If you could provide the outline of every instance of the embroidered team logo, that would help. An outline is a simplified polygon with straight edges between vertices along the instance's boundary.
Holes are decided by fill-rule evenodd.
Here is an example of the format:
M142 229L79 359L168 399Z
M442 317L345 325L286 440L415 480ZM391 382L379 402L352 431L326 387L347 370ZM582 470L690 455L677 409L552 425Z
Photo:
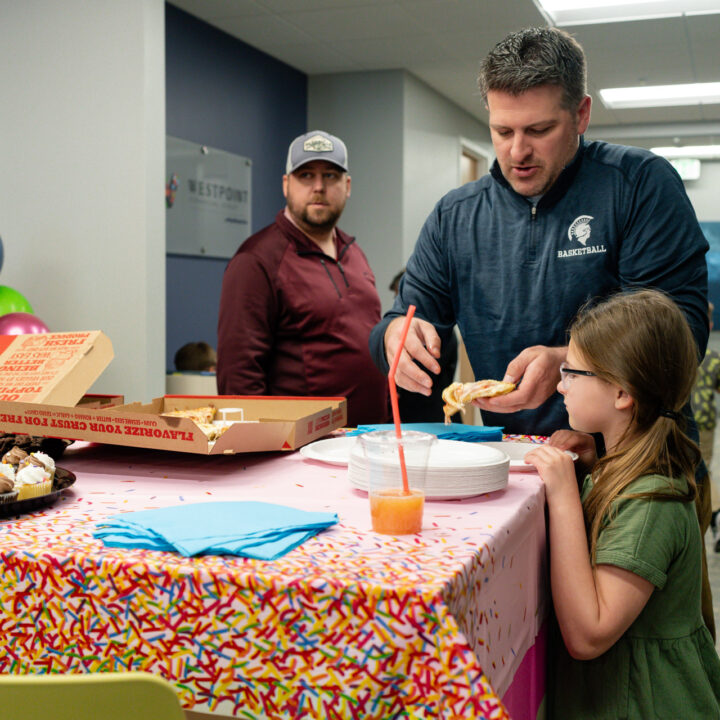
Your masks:
M572 241L573 239L578 241L581 245L585 246L590 237L591 233L590 221L593 220L593 216L581 215L574 220L569 227L568 232L568 239Z
M567 249L557 249L557 258L567 258L591 255L599 253L604 255L607 251L602 237L595 240L596 244L590 245L587 244L591 235L591 228L590 223L594 220L593 216L585 215L579 215L570 225L567 232L568 240L572 243L573 239L578 242L579 246L573 245ZM603 235L602 223L599 227L600 236Z

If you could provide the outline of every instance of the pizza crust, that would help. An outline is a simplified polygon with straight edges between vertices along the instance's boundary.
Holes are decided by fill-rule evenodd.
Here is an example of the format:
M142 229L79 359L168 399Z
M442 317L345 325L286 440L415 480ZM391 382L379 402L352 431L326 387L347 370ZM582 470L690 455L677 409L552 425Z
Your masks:
M227 428L227 426L219 426L212 423L216 413L216 408L212 406L205 406L203 407L173 410L161 413L162 416L173 417L186 418L194 422L207 438L211 442L217 439Z
M162 416L188 418L197 424L210 423L213 421L216 413L216 408L212 406L203 406L205 407L191 408L168 411L161 413Z
M450 417L458 411L464 411L466 405L476 398L487 397L493 397L509 393L517 386L513 383L487 379L471 383L453 383L445 388L442 394L442 398L445 404L443 409L446 424L450 423Z
M197 423L199 428L206 436L209 441L215 441L228 429L229 425L217 425L213 423Z

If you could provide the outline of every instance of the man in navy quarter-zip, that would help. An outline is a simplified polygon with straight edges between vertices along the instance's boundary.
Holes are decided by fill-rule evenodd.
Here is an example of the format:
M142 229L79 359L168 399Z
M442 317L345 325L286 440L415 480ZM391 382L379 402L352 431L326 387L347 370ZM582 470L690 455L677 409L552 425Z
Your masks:
M488 108L491 137L497 158L487 176L454 190L441 199L425 223L402 280L396 302L371 334L370 349L377 366L384 371L398 347L402 317L411 303L418 307L395 376L399 386L429 396L433 375L439 372L440 345L457 322L476 378L520 382L518 389L504 396L478 400L486 424L503 425L508 433L549 434L568 425L562 397L555 392L566 350L566 329L585 300L628 287L654 287L666 291L686 313L702 356L708 339L706 242L679 177L666 160L646 150L583 140L590 118L591 99L587 94L583 48L568 34L555 28L529 28L507 36L481 63L480 87Z
M369 331L379 321L381 308L374 277L365 256L353 239L336 227L351 191L347 150L341 139L322 131L312 131L294 139L289 148L285 174L282 181L286 207L278 213L274 223L245 240L227 266L223 281L219 313L217 379L221 395L344 396L348 401L348 425L383 422L388 418L387 378L373 365L368 348Z
M583 139L590 120L591 99L587 94L584 50L569 34L556 28L528 28L507 36L482 61L479 84L488 109L490 133L497 158L489 174L442 197L426 221L402 279L395 304L371 333L370 349L377 366L384 371L398 350L402 317L411 303L418 307L397 368L396 383L403 388L430 396L433 375L439 374L440 347L457 323L476 379L496 379L519 383L517 390L498 398L476 400L486 424L504 426L506 433L550 435L561 430L550 442L584 452L592 442L590 436L571 435L562 397L556 392L561 362L566 359L567 328L584 302L626 288L651 287L665 291L684 311L703 357L708 339L706 242L679 176L666 160L646 150ZM700 527L704 534L710 522L710 507L706 468L701 462L698 473ZM703 579L703 616L713 631L712 606L706 570ZM690 410L688 435L698 437Z

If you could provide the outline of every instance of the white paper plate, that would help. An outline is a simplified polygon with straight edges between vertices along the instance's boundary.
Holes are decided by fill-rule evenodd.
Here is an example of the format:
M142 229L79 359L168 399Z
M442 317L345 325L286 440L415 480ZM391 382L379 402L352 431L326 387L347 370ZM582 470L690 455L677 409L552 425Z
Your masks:
M471 443L440 439L432 446L425 476L425 495L427 499L458 499L471 497L503 489L507 486L508 478L509 457L503 451L489 447L484 443ZM348 480L353 487L367 492L368 486L368 462L359 444L352 447L348 469ZM408 477L412 486L413 476L419 471L408 463Z
M429 464L429 470L439 469L448 470L457 469L461 471L465 468L496 464L504 459L496 451L504 452L505 447L496 447L505 443L473 443L440 439L432 446ZM304 458L334 465L348 465L353 450L358 461L364 463L365 458L357 436L324 439L301 447L299 452ZM488 448L494 448L489 453Z
M439 440L433 446L426 476L426 498L430 500L463 499L502 489L507 485L509 460L503 448L491 448L489 443L470 443L458 441ZM348 466L348 479L351 485L357 489L367 491L367 462L356 436L323 439L302 447L298 450L303 458L340 466ZM412 466L408 471L412 476Z
M507 460L506 453L501 449L490 447L491 443L470 443L462 441L438 439L431 447L428 462L427 470L429 474L435 473L448 474L464 474L469 470L474 470L487 466L495 466ZM360 443L350 447L350 458L362 465L366 466L367 462Z
M536 468L532 465L524 463L524 458L527 453L539 446L539 443L534 443L510 441L505 441L501 442L483 442L482 445L493 447L506 453L510 459L509 471L514 472L535 472ZM565 451L574 461L578 459L578 455L570 451Z
M305 458L326 463L333 465L347 465L349 461L351 451L357 440L357 436L343 437L331 438L320 440L304 446L299 449L299 453Z
M500 469L491 477L468 479L462 487L449 487L443 484L435 485L426 484L425 495L426 499L439 500L463 499L504 489L508 482L508 471L506 467L504 470ZM359 471L354 472L351 464L348 474L349 484L360 491L368 492L366 474ZM410 478L412 486L412 476Z

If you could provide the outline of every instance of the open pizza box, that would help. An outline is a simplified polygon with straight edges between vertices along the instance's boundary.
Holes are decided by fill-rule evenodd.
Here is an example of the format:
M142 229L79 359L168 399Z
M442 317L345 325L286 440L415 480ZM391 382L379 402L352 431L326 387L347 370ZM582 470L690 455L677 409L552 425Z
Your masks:
M100 330L87 332L49 333L22 335L0 335L0 403L40 403L67 407L80 406L87 408L107 407L124 403L124 396L117 395L84 394L109 364L113 356L113 350L109 339Z
M7 432L205 454L226 454L275 450L293 450L325 435L347 422L346 398L317 398L206 396L164 396L146 404L139 403L125 404L122 396L84 394L111 361L113 352L110 340L100 331L0 336L0 431ZM200 424L187 417L165 416L164 412L193 410L209 406L217 409L217 427L222 433L205 434Z
M346 398L338 397L195 396L166 396L147 404L135 403L109 409L103 427L95 428L99 434L92 438L104 442L214 455L279 450L294 450L346 424ZM206 434L207 424L199 423L188 417L166 416L160 413L180 411L193 411L208 406L216 409L214 425L223 432L216 439Z

